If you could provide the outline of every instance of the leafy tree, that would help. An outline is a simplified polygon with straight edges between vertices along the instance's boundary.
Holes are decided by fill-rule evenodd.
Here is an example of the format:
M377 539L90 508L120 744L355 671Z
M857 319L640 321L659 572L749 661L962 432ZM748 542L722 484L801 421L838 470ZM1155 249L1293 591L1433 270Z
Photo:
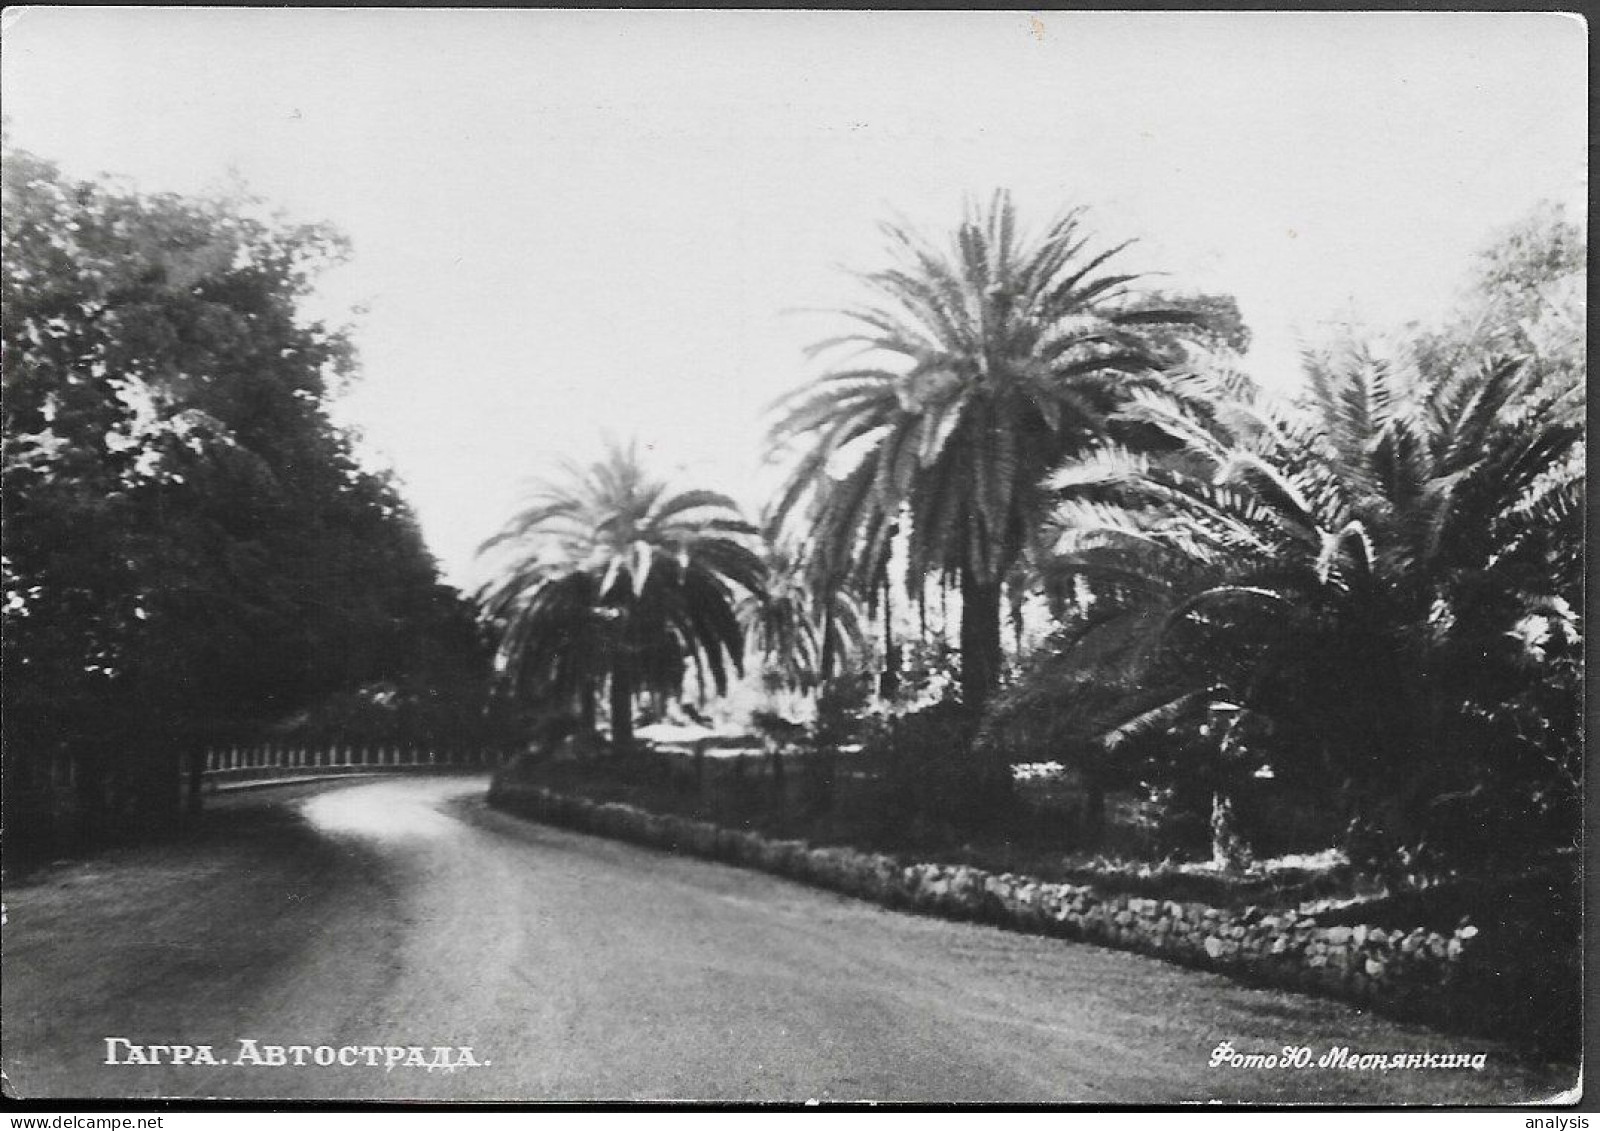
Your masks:
M1080 211L1069 212L1032 239L1020 232L1011 199L1002 191L984 208L971 208L946 251L901 225L884 226L896 263L863 277L874 298L844 312L856 328L813 347L813 357L845 346L866 359L840 365L782 401L771 444L798 453L774 512L780 523L798 525L810 541L812 578L824 590L851 582L873 594L883 582L896 532L904 530L913 582L935 573L961 588L962 694L969 709L980 712L1001 674L1001 588L1049 504L1040 484L1050 469L1100 435L1123 398L1171 360L1176 329L1200 321L1193 313L1137 298L1137 277L1108 267L1125 244L1090 253Z
M139 806L159 810L176 796L173 774L183 753L298 710L321 695L398 672L415 653L411 616L432 601L437 574L394 484L361 468L324 406L333 388L352 373L353 356L343 336L301 316L301 303L319 270L343 254L342 241L324 228L257 219L252 202L143 195L108 182L74 182L37 157L9 149L4 156L4 531L6 755L11 769L69 755L79 762L87 822L146 788Z
M1568 219L1562 206L1545 201L1498 234L1479 252L1456 309L1440 328L1414 327L1419 368L1427 375L1439 374L1487 355L1516 356L1562 380L1583 380L1585 361L1585 340L1587 244L1582 227Z
M589 467L566 464L564 478L535 490L528 503L484 549L510 552L503 574L480 593L485 616L501 635L500 654L513 686L529 698L562 705L578 704L585 723L592 723L600 683L608 683L613 744L620 753L631 748L634 698L641 691L680 695L691 664L700 688L726 692L729 670L742 671L743 636L736 612L742 597L761 592L764 572L754 530L727 496L704 490L674 491L666 481L651 477L640 463L636 445L614 448Z
M493 668L495 644L478 620L477 606L447 585L436 586L431 602L419 602L408 618L409 642L382 677L323 697L306 710L273 726L273 737L308 745L395 746L465 751L507 750L525 739L526 724L513 704L496 685Z

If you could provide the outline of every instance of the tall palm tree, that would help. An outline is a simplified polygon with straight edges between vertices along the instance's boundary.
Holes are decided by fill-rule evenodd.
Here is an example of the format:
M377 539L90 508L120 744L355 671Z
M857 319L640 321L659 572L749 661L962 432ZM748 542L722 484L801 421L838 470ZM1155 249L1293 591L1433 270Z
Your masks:
M1090 629L1135 633L1157 657L1181 649L1183 677L1169 684L1173 697L1127 725L1168 724L1183 707L1199 711L1220 698L1269 717L1285 732L1280 753L1352 783L1358 805L1382 802L1401 827L1414 827L1445 783L1526 782L1575 757L1577 682L1571 681L1568 736L1527 733L1514 716L1519 697L1542 693L1557 662L1581 655L1583 384L1506 360L1432 377L1364 355L1335 363L1311 358L1308 397L1298 411L1278 412L1254 396L1246 383L1196 375L1172 379L1168 393L1137 393L1124 414L1171 437L1177 448L1157 457L1108 443L1056 474L1059 568L1094 578L1104 599Z
M874 298L843 312L855 328L812 347L811 357L848 347L852 358L779 402L769 442L780 452L799 449L774 511L779 523L802 526L812 548L812 576L824 590L850 582L869 594L882 584L897 529L905 531L911 581L938 574L961 589L962 698L979 712L997 683L1001 665L1001 599L1003 582L1049 502L1039 483L1049 471L1095 436L1128 391L1168 359L1152 333L1191 322L1189 314L1134 300L1135 276L1106 268L1126 244L1090 254L1080 211L1068 212L1034 239L1020 233L1009 194L999 192L986 208L972 207L945 251L900 224L884 225L896 263L862 278Z
M501 630L500 656L512 683L526 693L565 705L577 700L588 722L600 684L608 684L613 745L620 752L631 748L634 697L641 690L679 696L691 665L701 687L726 692L729 669L742 673L743 639L735 611L743 597L763 591L764 565L755 547L757 533L727 496L706 490L676 491L643 469L635 444L613 448L591 466L564 465L564 477L533 492L526 505L479 553L498 551L509 556L503 573L479 594L486 618Z

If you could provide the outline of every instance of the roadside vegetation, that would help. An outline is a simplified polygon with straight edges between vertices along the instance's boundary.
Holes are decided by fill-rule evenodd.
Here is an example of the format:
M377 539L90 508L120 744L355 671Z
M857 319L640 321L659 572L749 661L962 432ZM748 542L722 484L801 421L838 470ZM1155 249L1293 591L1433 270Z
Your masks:
M345 254L336 233L270 218L256 201L142 195L108 180L79 182L8 146L4 182L4 733L7 854L179 827L207 743L256 740L470 745L519 752L514 779L788 837L1229 907L1267 904L1408 926L1480 923L1507 960L1558 994L1579 953L1574 887L1581 816L1585 426L1584 232L1550 206L1489 240L1448 319L1308 352L1295 397L1270 396L1246 372L1249 333L1235 301L1124 268L1129 242L1103 238L1084 209L1030 219L1002 192L970 207L947 236L886 224L882 260L853 279L834 334L814 347L815 377L773 404L767 443L783 485L756 517L710 485L669 482L629 443L551 476L482 551L496 578L470 599L443 584L396 482L364 466L328 406L357 370L346 333L303 315L316 275Z
M734 707L706 702L723 684L676 669L638 704L650 742L596 735L583 694L554 680L521 688L557 722L510 776L533 784L793 838L1226 907L1293 907L1322 921L1441 929L1480 924L1522 986L1545 985L1517 1024L1558 1046L1576 1030L1557 1000L1577 973L1584 445L1583 234L1556 210L1540 209L1487 246L1449 321L1308 353L1297 398L1270 397L1243 371L1248 332L1229 298L1158 291L1114 266L1125 245L1096 243L1075 211L1030 237L1007 196L970 210L946 243L888 225L888 265L860 278L870 298L841 312L848 329L814 351L841 360L774 406L771 453L789 472L757 535L725 516L720 530L769 560L761 579L732 581L726 607L743 608L746 697ZM681 559L693 542L638 538L630 558L528 540L506 576L539 577L530 594L600 570L617 596L594 606L605 623L625 623L629 571ZM510 670L529 647L504 601L487 606ZM605 655L644 651L616 630L598 639ZM684 623L678 654L695 655L694 626Z
M758 532L720 495L654 483L631 448L569 474L589 495L543 495L488 548L507 564L483 606L519 695L585 750L632 757L635 711L654 721L702 716L737 671L761 701L720 725L720 737L745 736L768 777L801 760L819 780L803 802L771 790L772 820L837 820L855 781L881 784L860 832L912 841L991 830L1010 841L1034 823L1059 847L1244 870L1255 857L1338 850L1351 866L1397 882L1423 883L1489 863L1546 860L1571 848L1578 817L1584 403L1580 231L1545 209L1491 245L1452 322L1381 343L1340 342L1307 358L1299 399L1269 398L1240 368L1247 334L1230 299L1154 293L1112 266L1124 245L1097 247L1077 211L1029 238L1004 193L965 218L946 246L889 225L890 265L863 278L871 299L842 313L851 330L818 345L850 356L776 405L771 452L789 474ZM611 690L608 728L594 707L600 689Z

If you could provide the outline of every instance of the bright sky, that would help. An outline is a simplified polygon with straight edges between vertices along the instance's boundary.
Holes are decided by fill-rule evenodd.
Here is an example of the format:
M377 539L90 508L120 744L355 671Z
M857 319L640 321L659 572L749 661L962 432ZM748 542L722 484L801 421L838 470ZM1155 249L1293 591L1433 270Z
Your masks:
M116 172L146 190L201 191L237 179L299 220L328 220L354 240L354 261L326 279L319 305L354 325L366 378L339 410L398 473L451 580L471 584L473 549L512 513L520 490L559 455L596 455L604 429L650 446L661 468L759 507L771 475L760 470L763 409L810 373L800 349L829 331L827 316L793 311L842 305L853 293L844 269L882 263L876 222L897 212L925 230L948 230L967 196L1007 185L1033 223L1081 203L1106 241L1141 237L1127 264L1170 272L1170 287L1233 293L1256 337L1250 367L1278 389L1296 382L1296 349L1354 314L1384 325L1437 316L1449 303L1475 248L1544 197L1586 207L1586 27L1561 14L929 13L56 8L7 11L0 78L12 141L80 175Z

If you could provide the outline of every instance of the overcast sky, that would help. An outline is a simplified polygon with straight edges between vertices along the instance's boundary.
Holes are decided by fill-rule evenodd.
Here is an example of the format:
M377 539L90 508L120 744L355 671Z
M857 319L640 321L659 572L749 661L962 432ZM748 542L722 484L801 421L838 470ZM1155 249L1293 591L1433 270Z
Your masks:
M897 213L927 230L948 229L966 197L1006 185L1033 224L1080 203L1106 241L1140 237L1128 265L1171 272L1170 286L1234 294L1255 337L1250 367L1278 389L1297 381L1295 351L1353 314L1380 325L1436 316L1448 305L1475 249L1543 197L1586 208L1586 30L1575 18L1552 14L1132 14L79 9L8 10L0 78L12 141L80 175L115 172L147 190L202 191L237 179L299 220L327 220L353 239L354 259L325 280L318 307L354 325L366 377L339 411L400 474L430 542L453 581L471 583L473 550L513 509L519 489L560 455L596 454L603 429L649 444L661 468L760 506L763 408L810 373L800 349L826 332L827 316L794 311L837 306L853 293L844 270L883 262L876 222Z

